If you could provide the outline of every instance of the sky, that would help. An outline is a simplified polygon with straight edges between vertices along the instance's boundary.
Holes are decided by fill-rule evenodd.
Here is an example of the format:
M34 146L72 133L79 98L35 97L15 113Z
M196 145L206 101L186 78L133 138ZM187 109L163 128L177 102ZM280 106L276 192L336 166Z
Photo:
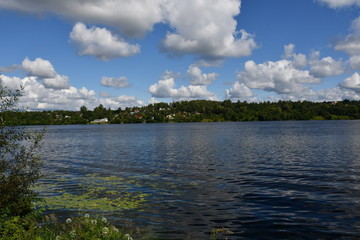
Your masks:
M0 0L0 81L10 89L23 88L23 96L19 102L21 107L31 110L79 110L82 105L92 109L101 104L108 108L115 109L161 102L186 101L200 99L221 101L225 100L254 102L288 100L295 101L321 101L360 100L360 0L68 0Z

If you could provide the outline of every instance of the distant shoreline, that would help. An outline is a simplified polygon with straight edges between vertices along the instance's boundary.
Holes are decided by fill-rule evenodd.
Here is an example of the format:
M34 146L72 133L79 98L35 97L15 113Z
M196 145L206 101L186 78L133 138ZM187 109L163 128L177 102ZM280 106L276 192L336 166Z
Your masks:
M244 102L231 102L230 100L221 101L194 100L190 101L167 103L158 103L140 107L127 107L124 109L118 108L117 110L107 109L101 105L89 111L85 106L81 106L80 111L52 110L50 111L13 111L1 112L0 116L6 121L6 125L10 126L19 125L63 125L86 124L115 124L138 123L159 123L182 122L231 122L264 121L286 121L309 120L351 120L360 119L360 101L353 101L347 100L336 102L318 102L298 101L296 102L288 101L252 103Z

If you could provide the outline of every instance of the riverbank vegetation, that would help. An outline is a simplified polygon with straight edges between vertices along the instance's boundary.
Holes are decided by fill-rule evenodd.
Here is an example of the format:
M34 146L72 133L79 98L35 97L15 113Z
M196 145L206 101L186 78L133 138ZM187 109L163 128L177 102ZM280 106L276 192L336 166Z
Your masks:
M340 120L360 119L360 101L353 101L347 100L336 102L320 102L298 101L297 102L287 101L251 103L245 102L231 102L230 100L221 101L193 100L195 101L187 101L168 103L156 103L141 107L128 107L124 109L118 108L117 110L107 109L102 104L90 111L86 106L82 106L79 111L63 111L59 110L53 111L5 111L0 114L11 125L47 125L113 123L111 124L130 123L153 123L176 122L205 122L228 121L261 121L304 120Z

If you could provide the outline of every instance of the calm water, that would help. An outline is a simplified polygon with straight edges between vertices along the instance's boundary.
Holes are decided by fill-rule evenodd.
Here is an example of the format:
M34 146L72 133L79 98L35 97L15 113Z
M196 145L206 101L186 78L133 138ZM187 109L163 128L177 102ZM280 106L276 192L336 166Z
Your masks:
M127 189L148 194L144 203L136 209L114 211L102 213L119 224L131 219L136 226L150 226L159 239L209 239L209 233L212 228L225 227L233 232L228 238L233 239L351 239L360 238L360 121L306 121L304 122L256 122L117 125L48 126L43 149L47 170L66 179L61 183L67 191L77 192L76 178L95 173L105 176L140 179L141 184L135 184ZM67 213L64 208L60 213Z

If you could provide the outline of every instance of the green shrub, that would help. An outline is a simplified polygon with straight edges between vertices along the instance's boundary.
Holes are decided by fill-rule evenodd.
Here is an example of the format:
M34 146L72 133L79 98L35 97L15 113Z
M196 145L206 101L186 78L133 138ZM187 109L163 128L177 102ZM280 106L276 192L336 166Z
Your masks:
M0 217L7 216L24 216L32 211L32 203L36 198L36 194L30 189L36 181L43 176L41 169L42 163L36 151L38 148L44 132L32 132L22 127L8 127L6 119L3 120L2 113L7 111L14 110L17 102L22 93L18 90L11 90L3 86L0 80Z

